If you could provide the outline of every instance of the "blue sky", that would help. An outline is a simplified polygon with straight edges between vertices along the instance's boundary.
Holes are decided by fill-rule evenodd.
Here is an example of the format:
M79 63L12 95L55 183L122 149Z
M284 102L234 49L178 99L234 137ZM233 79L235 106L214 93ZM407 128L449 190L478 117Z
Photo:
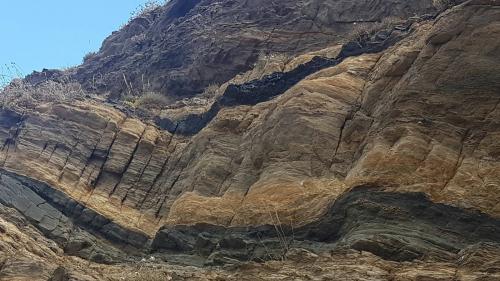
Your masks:
M84 55L89 52L98 50L103 40L112 32L128 21L132 12L147 1L143 0L87 0L83 1L65 0L0 0L0 74L7 75L15 75L18 71L12 66L13 62L22 74L26 75L35 70L39 71L45 68L61 68L80 64Z

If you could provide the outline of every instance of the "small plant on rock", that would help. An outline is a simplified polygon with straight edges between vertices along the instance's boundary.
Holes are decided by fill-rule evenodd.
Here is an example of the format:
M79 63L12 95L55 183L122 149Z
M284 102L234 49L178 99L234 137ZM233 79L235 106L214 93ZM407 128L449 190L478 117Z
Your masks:
M206 97L208 98L213 97L217 95L219 89L219 85L214 83L212 84L210 84L203 92L201 96Z
M401 19L396 17L387 17L379 22L369 23L359 23L354 26L351 32L348 37L349 41L357 43L361 48L365 42L369 41L371 37L375 35L379 32L383 30L393 28L401 22Z
M166 1L156 0L148 0L148 1L141 5L136 8L131 14L131 20L132 20L138 17L144 16L150 13L163 5Z
M169 100L166 96L159 93L153 92L149 92L139 97L135 100L135 106L138 108L149 109L156 108L160 108L166 106L171 103L170 102Z
M83 59L83 62L87 62L88 61L97 55L96 54L95 52L90 52L86 54Z
M365 42L369 40L371 36L372 36L380 29L380 25L378 24L368 25L364 25L358 24L353 27L348 39L353 42L357 43L361 48Z
M21 79L15 79L0 92L0 106L13 107L34 108L42 103L49 102L63 102L83 99L86 94L79 83L70 80L64 81L54 81L50 80L34 85L31 84Z
M449 8L454 5L454 1L452 0L433 0L433 3L434 7L440 11L443 11Z

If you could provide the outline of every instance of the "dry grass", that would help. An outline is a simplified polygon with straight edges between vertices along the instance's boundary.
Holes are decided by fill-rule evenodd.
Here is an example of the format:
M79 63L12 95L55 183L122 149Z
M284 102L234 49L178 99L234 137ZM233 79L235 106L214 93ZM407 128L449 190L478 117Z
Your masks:
M123 281L168 281L173 279L172 276L165 272L160 270L153 270L150 269L146 270L140 270L124 277Z
M393 17L384 18L381 22L371 23L365 24L367 23L361 23L354 25L352 30L348 37L348 40L358 43L360 46L367 41L378 32L382 30L390 28L395 26L402 21L401 19Z
M270 62L279 63L283 65L286 65L291 59L289 55L284 53L262 53L264 52L260 53L258 58L254 66L253 72L262 73L266 72L265 71L267 66Z
M139 6L131 13L131 17L130 20L132 20L138 17L144 16L152 12L166 3L168 1L162 0L150 0L145 3Z
M434 7L440 11L443 11L449 8L454 5L454 1L452 0L433 0L433 3Z
M49 102L62 102L74 100L80 100L84 98L86 94L79 83L72 81L57 82L49 80L41 83L35 86L28 83L20 79L15 79L0 92L0 106L12 107L33 108L42 103Z
M206 87L201 96L203 97L207 97L208 98L216 96L220 87L218 84L212 83L214 84L211 84L207 87Z
M282 251L280 256L274 257L269 252L266 246L262 242L262 245L265 249L266 252L271 259L278 259L284 262L288 253L293 245L295 241L294 228L294 224L293 220L290 221L290 225L292 233L291 237L288 237L284 229L284 226L280 217L276 209L273 211L268 211L270 217L272 221L272 225L274 228L279 241L280 245Z
M23 72L19 66L17 64L13 63L9 63L9 64L0 65L0 91L5 87L10 84L11 81L15 79L24 77Z
M91 59L95 56L96 56L96 53L94 52L90 52L86 54L83 58L83 62L86 62Z
M141 96L136 99L134 103L134 106L138 108L149 109L165 107L171 103L167 97L166 96L159 93L151 92L147 92Z
M60 77L57 81L49 80L34 85L27 82L23 79L23 72L17 64L11 63L0 68L0 106L9 107L34 108L40 104L48 102L63 102L75 100L83 100L87 94L79 83L67 77Z

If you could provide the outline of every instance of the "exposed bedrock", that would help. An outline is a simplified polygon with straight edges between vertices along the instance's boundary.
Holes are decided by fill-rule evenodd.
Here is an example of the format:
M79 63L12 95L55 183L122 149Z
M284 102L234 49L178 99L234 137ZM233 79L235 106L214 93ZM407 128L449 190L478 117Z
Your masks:
M340 63L308 75L283 93L265 101L221 108L213 119L195 135L188 137L163 131L154 125L126 115L118 110L97 102L47 103L26 111L3 108L0 112L0 163L3 169L43 182L67 195L71 200L127 229L153 237L163 225L188 225L202 223L232 227L272 224L277 215L283 224L298 228L317 220L328 212L330 204L352 187L366 184L383 187L387 192L423 192L434 202L461 208L475 209L493 217L500 216L500 148L497 141L500 134L500 83L499 10L495 1L471 1L447 11L435 19L415 23L413 32L384 51L346 58Z
M184 168L172 189L181 190L180 186L189 186L189 190L171 204L168 220L172 224L205 222L226 225L253 225L271 221L269 212L278 212L283 221L301 224L323 214L326 204L351 186L367 183L380 183L390 191L412 192L417 191L426 193L434 201L462 207L473 208L498 217L500 177L497 139L499 128L499 48L498 33L499 11L494 6L470 4L450 10L431 24L423 24L407 38L381 54L364 55L348 59L336 66L322 70L309 76L275 99L252 106L240 106L222 109L209 125L192 138L179 162ZM446 36L449 41L437 43L432 39ZM477 40L484 37L484 46Z
M165 254L155 254L155 261L148 257L146 262L136 262L106 265L84 260L77 257L63 255L61 249L51 240L46 238L40 233L16 211L0 204L0 253L0 280L10 281L15 280L38 281L59 280L55 278L66 278L70 280L93 281L130 279L134 280L160 276L172 276L174 280L207 281L236 280L248 281L261 280L275 280L277 276L293 276L300 279L321 280L347 280L380 281L393 280L397 281L440 280L461 280L488 281L499 280L500 274L500 248L498 244L485 242L468 247L460 252L457 257L458 261L446 262L432 260L409 262L397 262L385 260L369 253L353 250L337 250L316 254L305 249L291 248L283 260L258 263L251 262L238 266L214 267L173 266L170 256L167 263L160 261ZM236 260L222 257L217 259L214 254L211 263L240 263ZM206 261L206 257L202 258L183 254L185 261L195 262L195 260Z
M384 27L372 34L367 35L367 38L357 38L357 41L351 41L342 46L338 55L334 58L326 58L318 56L312 57L311 60L299 65L291 70L284 72L276 72L266 75L262 78L253 80L242 84L235 84L229 83L222 96L215 101L207 111L197 114L189 114L180 120L172 120L166 117L162 118L158 116L155 119L156 124L172 133L183 135L195 135L211 122L217 115L222 108L227 107L243 105L254 105L268 101L284 93L306 77L323 69L335 66L349 57L380 52L390 47L413 31L412 26L412 22L421 21L424 19L416 17L410 21L405 22L398 25Z
M64 239L60 242L65 242L64 233L58 233L70 224L69 220L81 227L99 234L109 240L116 243L120 243L126 246L129 245L139 248L147 246L147 236L141 233L126 229L115 223L91 209L87 208L82 204L70 198L64 193L51 187L44 183L11 173L0 171L3 194L0 196L0 200L5 200L4 204L15 208L30 218L34 219L40 223L40 227L47 231L51 235ZM61 217L60 224L57 223L58 215ZM36 215L40 216L38 221ZM26 210L22 208L26 206Z
M99 262L104 262L108 263L126 260L127 256L131 253L141 253L148 245L148 239L146 235L126 229L70 198L62 192L54 189L43 183L1 170L0 175L0 203L6 206L18 210L27 220L47 237L57 242L66 254L79 256Z
M239 1L173 0L164 7L136 19L104 42L102 49L70 73L89 89L113 92L117 97L147 81L148 90L164 92L177 102L149 113L159 113L155 121L89 95L79 101L38 103L35 108L4 107L0 108L0 280L44 280L53 279L98 280L136 278L145 268L176 280L268 280L291 276L298 280L455 280L480 281L500 280L500 19L499 0L470 0L436 15L431 3L440 1L362 0ZM391 16L403 17L408 23L375 33L369 40L338 44L355 25L367 26ZM272 55L267 63L247 72L260 52L300 55L291 59ZM177 101L184 95L195 95L211 83L223 83L213 95ZM61 71L49 71L29 77L33 83L65 74ZM241 266L206 267L201 266L238 264Z
M477 211L458 208L432 202L424 193L404 193L384 192L374 187L364 186L355 188L338 198L326 214L318 221L295 229L281 223L279 217L275 217L275 224L261 227L231 228L202 224L190 226L165 226L158 232L153 243L153 249L159 251L193 253L208 257L207 262L229 262L233 259L241 261L279 259L287 255L287 251L292 248L302 248L314 251L324 251L328 249L349 248L370 252L385 259L397 261L410 261L415 259L456 260L460 251L479 243L500 243L500 238L497 234L500 229L500 221Z
M145 87L150 91L160 92L171 97L193 96L202 92L211 83L224 83L238 74L251 69L253 64L261 53L281 53L295 55L321 49L330 44L337 44L343 41L356 24L367 25L382 21L386 18L406 18L416 15L422 15L437 12L432 0L416 1L382 0L329 1L321 0L300 0L281 2L262 0L247 1L175 0L168 3L163 7L134 19L121 30L112 34L104 41L100 50L71 72L71 76L84 84L86 88L103 92L109 91L115 94L133 92L137 94ZM31 80L38 81L44 78L44 72L32 75Z

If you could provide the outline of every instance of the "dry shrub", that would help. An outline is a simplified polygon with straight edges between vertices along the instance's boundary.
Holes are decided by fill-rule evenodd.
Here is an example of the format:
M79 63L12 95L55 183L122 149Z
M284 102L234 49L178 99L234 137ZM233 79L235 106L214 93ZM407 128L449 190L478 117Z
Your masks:
M131 18L130 20L143 16L145 16L163 5L166 1L156 0L150 0L145 3L137 7L131 14Z
M205 89L201 96L206 97L213 97L217 95L218 91L220 86L218 84L212 83L214 84L211 84L207 87Z
M0 91L11 83L12 80L17 79L24 77L23 72L19 66L16 63L12 62L8 64L0 65Z
M280 256L275 256L271 255L267 249L267 248L263 243L262 246L264 247L266 252L271 259L275 259L277 258L285 261L288 252L295 241L294 232L294 224L292 220L290 221L290 225L292 229L292 237L287 237L284 229L284 225L283 225L277 210L275 208L274 212L268 211L270 217L272 221L272 226L274 226L276 234L278 238L280 245L282 251Z
M283 53L269 53L261 52L258 57L256 61L252 70L248 72L244 76L244 80L249 81L247 80L260 79L265 75L270 74L277 71L283 71L285 66L291 59L290 55Z
M365 25L365 24L362 25L358 24L354 26L351 32L348 37L349 41L355 42L356 43L361 46L362 46L364 42L366 42L381 29L381 28L380 24L376 23L376 24Z
M128 281L168 281L173 279L171 275L165 272L160 270L150 269L141 269L136 272L127 275L123 277L123 280Z
M72 81L57 82L51 80L43 82L35 86L20 79L15 79L0 92L0 106L13 107L34 108L39 104L47 102L62 102L74 100L80 100L84 98L86 94L79 83Z
M359 23L353 26L352 30L348 37L349 40L357 43L361 46L365 42L367 41L378 32L385 29L391 28L395 26L401 22L401 19L396 17L386 17L381 22L369 23Z
M283 65L287 65L285 64L290 60L290 56L288 54L282 53L262 53L264 52L260 53L256 62L254 66L254 70L253 71L258 73L263 72L265 72L266 67L270 62L279 63Z
M86 54L83 59L83 62L87 62L88 61L97 55L96 54L95 52L90 52Z
M135 104L136 107L141 108L147 109L158 108L164 107L170 104L169 100L166 96L159 93L152 92L148 92L141 96L136 99Z
M440 11L443 11L453 6L454 2L451 0L433 0L433 4L436 9Z

